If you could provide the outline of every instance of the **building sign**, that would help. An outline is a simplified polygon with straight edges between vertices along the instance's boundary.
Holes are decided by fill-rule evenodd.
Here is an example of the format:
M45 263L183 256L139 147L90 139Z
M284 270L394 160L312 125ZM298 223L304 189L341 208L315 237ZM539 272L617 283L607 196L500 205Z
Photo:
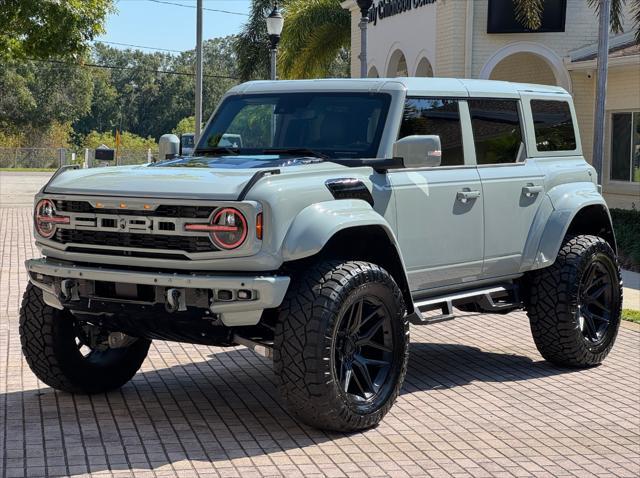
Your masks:
M434 4L437 0L380 0L377 5L373 5L369 13L370 24L377 25L377 22L389 17L404 13L413 11L427 5Z

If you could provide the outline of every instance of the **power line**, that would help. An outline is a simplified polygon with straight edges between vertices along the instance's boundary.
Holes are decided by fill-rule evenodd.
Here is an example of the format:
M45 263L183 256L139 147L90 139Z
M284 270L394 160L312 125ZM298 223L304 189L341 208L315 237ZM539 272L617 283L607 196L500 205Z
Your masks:
M124 46L138 48L153 50L170 52L179 53L185 53L180 50L169 49L154 47L140 45L125 43L116 42L101 40L97 40L96 43L102 43L107 44Z
M134 70L153 73L183 76L195 76L194 73L165 70L142 69L135 67L104 65L89 63L84 63L80 64L76 63L71 63L58 60L35 59L31 58L28 60L35 62L39 62L86 68L112 69L115 70ZM203 77L225 79L238 80L238 78L236 77L221 75L204 74Z
M187 8L195 9L197 7L194 5L187 5L164 0L147 0L147 1L155 3L182 7ZM231 11L220 9L207 8L203 8L203 10L220 13L243 16L250 16L247 13Z

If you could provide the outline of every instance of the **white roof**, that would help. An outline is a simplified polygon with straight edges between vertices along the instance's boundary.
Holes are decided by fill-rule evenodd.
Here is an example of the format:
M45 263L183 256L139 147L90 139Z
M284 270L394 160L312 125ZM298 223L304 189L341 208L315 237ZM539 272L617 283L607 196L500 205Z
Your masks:
M237 94L285 92L305 92L310 91L323 92L363 92L402 91L406 90L408 95L428 96L483 97L519 97L521 92L528 92L569 95L562 87L489 80L443 78L408 78L401 78L339 79L254 81L241 84L233 88L230 92Z

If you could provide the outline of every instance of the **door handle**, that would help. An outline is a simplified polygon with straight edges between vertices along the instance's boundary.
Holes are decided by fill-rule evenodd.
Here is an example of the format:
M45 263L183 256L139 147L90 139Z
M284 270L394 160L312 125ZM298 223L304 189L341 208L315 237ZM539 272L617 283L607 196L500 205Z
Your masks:
M457 193L457 200L463 203L467 203L470 200L476 199L480 197L481 194L479 190L462 190Z
M522 188L522 193L527 197L532 197L542 192L543 190L543 186L539 185L528 184Z

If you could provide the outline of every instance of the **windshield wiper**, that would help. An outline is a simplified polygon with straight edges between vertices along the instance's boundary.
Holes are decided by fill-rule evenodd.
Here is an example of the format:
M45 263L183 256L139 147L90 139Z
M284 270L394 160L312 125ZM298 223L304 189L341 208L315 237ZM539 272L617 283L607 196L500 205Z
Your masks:
M194 157L200 154L205 155L223 155L227 154L232 155L236 155L240 154L240 148L220 147L216 147L214 148L210 148L196 149L193 154Z
M266 149L262 151L263 154L296 155L302 155L309 156L322 159L328 159L331 157L319 151L307 148L280 148L278 149Z

